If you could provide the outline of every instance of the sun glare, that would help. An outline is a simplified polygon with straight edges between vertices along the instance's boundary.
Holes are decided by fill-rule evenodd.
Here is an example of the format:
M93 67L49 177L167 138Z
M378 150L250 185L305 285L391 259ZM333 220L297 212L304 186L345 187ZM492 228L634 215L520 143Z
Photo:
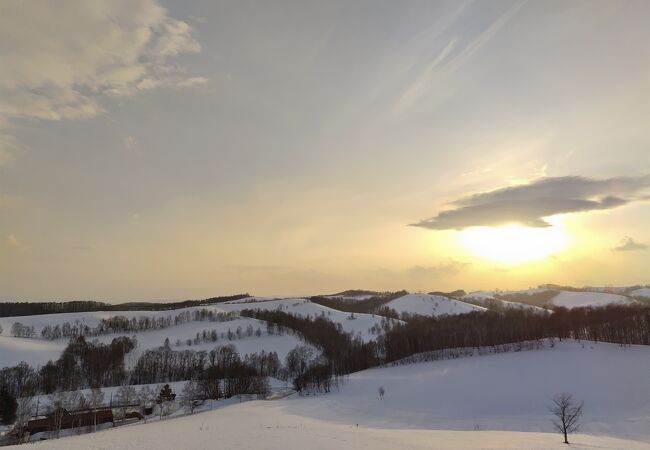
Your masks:
M491 260L495 262L507 264L515 264L538 260L542 259L565 248L568 243L568 237L566 231L559 225L543 228L529 228L516 225L509 225L501 227L478 227L465 230L460 233L459 240L461 245L466 249L477 256Z

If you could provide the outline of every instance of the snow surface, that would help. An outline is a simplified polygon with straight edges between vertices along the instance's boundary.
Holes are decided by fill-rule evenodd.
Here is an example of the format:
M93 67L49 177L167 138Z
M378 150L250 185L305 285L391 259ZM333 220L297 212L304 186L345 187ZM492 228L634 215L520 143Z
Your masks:
M548 313L549 310L540 307L519 302L508 301L482 295L474 297L470 294L463 297L465 299L484 304L488 304L488 302L496 304L506 309L511 309L528 310L543 313Z
M22 360L34 367L42 365L48 361L58 359L67 344L67 340L51 341L37 339L17 338L4 335L0 337L0 367L13 366L19 364Z
M400 313L405 313L432 316L452 315L468 313L474 311L485 311L485 308L449 298L444 296L424 294L408 294L388 302L386 306Z
M285 399L235 404L208 412L141 425L126 426L90 434L32 444L35 449L169 450L182 448L203 449L223 448L228 449L371 449L375 450L440 448L561 449L569 447L561 443L561 436L551 432L551 417L547 410L553 393L568 392L586 403L581 434L571 435L573 449L650 449L650 346L621 347L613 344L560 342L543 350L495 354L368 370L352 374L338 391L313 397L292 397ZM383 401L376 398L379 385L387 391Z
M650 298L650 288L641 288L630 292L630 295L635 296L647 298Z
M627 304L633 302L629 298L622 295L599 292L587 292L561 291L549 301L556 306L562 306L570 309L575 307L598 306L604 306L610 304Z
M122 335L135 336L138 343L137 348L126 355L126 365L131 368L136 362L138 358L144 351L162 346L166 338L169 338L172 349L177 350L191 349L198 351L204 350L208 351L219 345L232 344L242 356L248 353L259 352L263 350L267 352L275 351L282 361L288 352L296 346L304 344L297 335L286 333L282 335L267 335L265 322L247 318L241 318L236 320L221 322L212 322L206 321L190 322L162 329L145 331L133 334L126 334L120 333L103 335L87 338L109 344L114 338ZM38 338L18 338L5 335L0 337L0 367L15 365L23 361L35 367L43 365L48 361L58 359L68 343L68 339L64 338L54 341L50 341ZM222 337L221 332L226 336L229 329L234 333L239 325L244 332L249 324L255 329L260 328L262 332L260 338L254 335L250 337L245 336L231 340ZM186 346L186 339L192 339L204 330L216 330L219 336L217 342L202 342L196 345ZM42 319L37 316L28 316L23 318L22 323L39 324ZM82 322L89 323L95 317L88 317ZM175 346L177 338L183 342L181 346ZM58 320L65 322L64 318L59 316ZM39 335L41 331L37 326L36 330ZM178 314L181 310L176 310L172 313Z
M284 411L277 401L256 401L233 405L209 412L144 424L131 425L79 436L38 442L30 445L29 449L76 450L172 450L182 449L205 450L223 449L234 450L303 450L348 449L363 450L476 449L614 449L649 449L650 445L639 442L609 437L578 434L572 436L570 448L561 443L560 435L548 433L531 433L496 431L465 431L407 430L372 428L362 425L337 423L292 415ZM11 446L6 448L20 450L23 446Z
M351 314L317 304L303 298L291 298L287 299L279 299L262 301L234 303L214 305L208 307L219 311L228 312L236 312L246 309L271 310L277 310L303 317L314 317L322 315L328 319L336 323L340 323L345 332L352 333L367 341L372 340L377 337L368 330L376 324L381 324L382 316L371 314L354 313L354 319L351 319Z
M537 431L546 432L551 430L547 408L554 393L568 392L586 403L582 431L587 433L613 435L650 441L650 357L650 346L621 347L615 344L586 342L556 342L555 347L542 350L496 354L366 370L351 375L340 391L316 398L293 399L288 407L292 413L335 421L350 421L381 428L424 428L472 430L477 426L483 430ZM386 392L384 401L377 401L377 388L383 386Z

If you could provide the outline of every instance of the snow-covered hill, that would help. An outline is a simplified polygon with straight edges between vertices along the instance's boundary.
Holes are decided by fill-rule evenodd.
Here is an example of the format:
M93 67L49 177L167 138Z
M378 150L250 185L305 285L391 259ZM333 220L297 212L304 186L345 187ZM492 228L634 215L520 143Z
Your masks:
M376 324L380 324L382 317L377 315L356 313L352 316L351 314L314 303L304 298L290 298L286 299L278 299L248 303L241 302L234 304L221 304L210 307L222 312L238 312L245 309L278 310L304 317L310 317L323 316L336 323L340 323L345 332L352 333L367 341L377 337L368 330Z
M551 299L551 303L555 306L562 306L570 309L570 308L590 306L604 306L610 304L628 304L634 301L622 295L600 292L588 292L560 291L556 296Z
M3 333L0 337L0 367L15 365L23 361L34 366L44 365L48 360L56 360L67 345L68 339L64 338L51 341L40 338L43 327L68 324L94 328L104 319L117 316L123 316L129 319L144 317L152 319L169 317L173 318L182 313L191 313L204 309L220 313L232 313L236 314L245 309L279 310L304 317L323 316L336 323L340 323L344 331L354 334L367 341L376 338L369 330L376 324L380 324L383 317L370 314L351 314L320 305L303 298L273 299L251 297L233 302L206 306L159 311L124 311L72 313L25 316L0 318ZM275 351L282 360L291 349L302 343L298 337L290 334L270 335L266 334L266 324L255 319L240 318L223 322L192 321L164 328L133 333L117 333L101 335L94 338L106 344L119 335L135 336L139 346L127 356L127 364L134 364L140 354L145 350L158 347L168 338L173 349L181 350L190 348L196 350L209 350L220 344L233 344L242 355L263 350L267 352ZM14 322L19 322L25 326L34 328L37 338L19 338L11 336L10 330ZM202 334L204 330L210 332L214 330L218 335L217 342L201 342L188 345L186 341L195 339L197 333ZM261 329L261 336L244 334L240 337L236 335L231 339L227 338L229 332L236 333L237 329L246 330L250 325L254 330Z
M399 313L415 314L429 316L436 316L462 314L474 311L485 311L485 308L449 298L444 296L424 294L408 294L390 301L385 305Z
M464 298L475 301L494 301L499 302L502 306L510 308L522 308L521 304L525 306L526 296L529 296L546 292L551 296L554 292L558 292L546 300L547 306L562 306L568 308L594 306L592 307L604 306L610 304L625 304L634 303L634 300L626 296L609 292L591 291L578 291L562 290L556 291L548 289L536 288L518 291L477 291L466 294ZM500 298L504 296L509 299L514 298L520 299L520 301L506 301ZM648 294L650 297L650 289L648 289Z
M547 309L524 303L504 300L495 298L487 292L479 292L477 293L471 293L461 297L465 300L475 303L479 303L487 307L490 305L494 305L504 309L528 310L536 312L545 313L549 312Z
M548 407L553 394L566 391L585 402L582 432L571 437L573 449L650 449L650 377L650 347L638 346L623 348L613 344L564 342L543 350L478 356L395 367L371 369L351 375L338 391L314 397L301 397L230 405L214 411L142 425L127 426L86 435L32 444L35 449L62 449L163 450L182 448L205 449L219 448L292 450L299 449L437 449L566 449L559 434L552 433ZM383 400L378 399L377 390L380 385L387 391Z
M629 295L634 296L646 298L650 298L650 288L639 288L641 289L637 289L630 292Z
M367 426L387 428L411 428L471 430L475 428L486 430L551 431L547 407L554 393L567 392L586 403L582 430L589 433L632 437L650 442L650 369L650 346L621 347L613 343L560 342L541 350L486 355L368 370L352 374L339 391L326 396L305 399L297 398L289 401L288 412L332 421L362 423ZM378 400L377 388L383 386L386 392L384 400Z

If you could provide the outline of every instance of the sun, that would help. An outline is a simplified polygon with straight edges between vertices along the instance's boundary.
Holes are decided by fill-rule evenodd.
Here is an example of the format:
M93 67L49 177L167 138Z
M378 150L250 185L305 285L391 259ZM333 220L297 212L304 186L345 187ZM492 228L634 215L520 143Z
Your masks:
M515 225L507 225L500 227L477 227L464 230L459 234L459 242L463 248L480 257L496 262L506 264L519 264L543 259L566 248L569 240L565 229L560 225L555 225L543 228L532 228Z

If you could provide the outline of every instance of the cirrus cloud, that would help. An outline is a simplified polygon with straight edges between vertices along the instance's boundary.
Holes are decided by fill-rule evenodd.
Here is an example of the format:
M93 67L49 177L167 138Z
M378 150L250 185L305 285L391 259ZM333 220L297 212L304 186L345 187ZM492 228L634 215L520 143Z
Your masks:
M631 177L615 177L604 179L594 179L580 176L548 177L538 179L526 184L511 186L464 196L450 203L451 209L446 210L431 218L422 220L411 225L435 230L460 229L476 226L495 226L512 223L533 227L545 227L550 225L545 219L551 215L611 209L635 201L648 199L647 192L650 187L650 175Z

